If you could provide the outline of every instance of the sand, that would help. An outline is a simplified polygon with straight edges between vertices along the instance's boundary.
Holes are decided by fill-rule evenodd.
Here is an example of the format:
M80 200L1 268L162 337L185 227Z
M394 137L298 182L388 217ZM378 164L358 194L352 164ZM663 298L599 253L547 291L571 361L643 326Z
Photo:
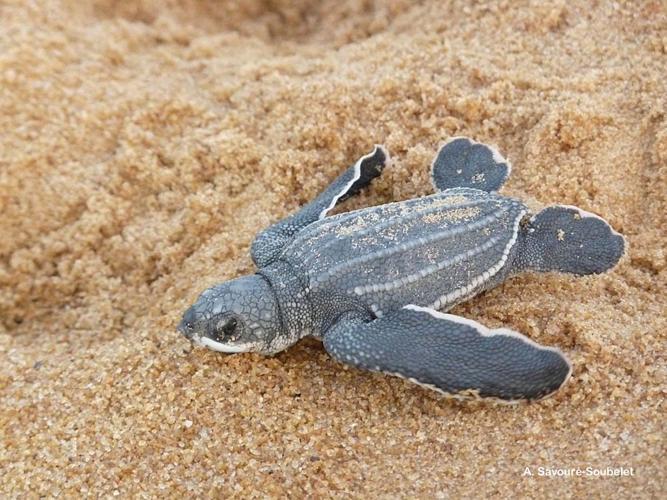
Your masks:
M665 372L667 203L667 13L663 2L501 1L484 3L425 1L286 1L212 2L54 0L0 2L0 491L2 497L159 496L420 498L525 495L535 498L574 496L656 498L665 494ZM539 342L562 348L574 362L574 378L557 396L538 404L510 406L456 403L396 378L346 368L329 358L317 341L307 340L271 359L252 354L227 357L191 346L174 330L182 312L206 286L253 271L248 248L257 231L298 208L377 142L388 146L394 163L375 185L345 209L430 194L428 167L438 144L454 134L496 144L513 162L512 178L503 192L529 200L532 206L561 202L600 214L629 239L629 253L610 274L580 279L554 274L521 276L453 310L492 327L507 325ZM632 467L632 477L542 477L537 468Z

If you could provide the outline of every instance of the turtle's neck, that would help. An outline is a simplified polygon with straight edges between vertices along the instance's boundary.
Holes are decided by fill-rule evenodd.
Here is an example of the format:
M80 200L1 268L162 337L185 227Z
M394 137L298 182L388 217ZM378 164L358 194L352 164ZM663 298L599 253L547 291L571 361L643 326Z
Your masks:
M283 260L278 260L258 270L258 274L264 277L269 283L276 298L281 318L282 336L274 338L271 346L277 351L282 350L292 345L302 338L313 333L312 309L306 289L305 280L293 266Z

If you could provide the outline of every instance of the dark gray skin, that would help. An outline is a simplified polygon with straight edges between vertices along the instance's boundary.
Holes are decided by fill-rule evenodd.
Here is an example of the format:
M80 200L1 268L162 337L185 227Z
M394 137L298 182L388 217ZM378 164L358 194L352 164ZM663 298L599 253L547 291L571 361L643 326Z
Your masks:
M524 271L555 271L583 275L605 272L616 264L624 252L624 239L602 219L574 207L552 206L531 217L524 203L495 193L509 176L510 165L495 149L465 138L454 138L440 148L432 167L432 179L437 192L430 196L330 216L326 214L340 201L358 192L382 172L389 159L385 150L380 146L353 165L310 204L259 234L252 246L252 256L259 269L256 274L225 282L205 291L183 317L178 329L196 344L225 353L254 352L270 355L283 350L309 334L322 339L326 350L339 361L365 370L388 372L457 398L487 398L508 402L541 398L559 389L571 375L571 364L558 349L540 346L519 333L504 329L490 330L476 322L441 312Z

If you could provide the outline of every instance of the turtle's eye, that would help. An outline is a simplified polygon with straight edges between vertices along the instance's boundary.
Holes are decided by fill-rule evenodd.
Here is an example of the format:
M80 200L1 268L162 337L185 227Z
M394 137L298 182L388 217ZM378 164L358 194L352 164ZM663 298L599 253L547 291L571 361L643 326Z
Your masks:
M217 336L225 340L232 340L237 330L238 320L234 317L227 317L220 321L217 326Z
M182 319L177 328L181 333L185 335L189 338L192 334L195 326L196 314L193 308L189 308L185 313Z
M232 335L236 329L237 323L237 319L232 317L226 322L222 329L224 334L227 335Z

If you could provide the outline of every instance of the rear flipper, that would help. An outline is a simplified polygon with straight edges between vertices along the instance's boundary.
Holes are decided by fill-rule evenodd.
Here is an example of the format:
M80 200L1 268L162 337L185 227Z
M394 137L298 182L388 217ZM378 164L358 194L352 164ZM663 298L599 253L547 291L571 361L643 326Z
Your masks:
M436 190L440 191L458 187L468 187L490 192L498 190L508 178L511 170L511 165L495 148L464 137L456 137L451 139L440 148L432 165L432 181Z
M489 330L479 323L456 316L441 313L432 309L410 305L369 322L353 313L343 317L324 334L324 345L330 355L341 362L366 370L379 371L398 376L456 398L465 399L487 398L507 402L541 399L558 390L571 375L571 365L558 349L540 346L523 335L508 329Z
M608 270L615 266L624 253L625 243L624 237L615 232L607 222L601 218L576 207L558 205L547 208L535 215L521 228L519 252L515 262L518 271L528 270L539 271L556 271L580 275L597 274Z

